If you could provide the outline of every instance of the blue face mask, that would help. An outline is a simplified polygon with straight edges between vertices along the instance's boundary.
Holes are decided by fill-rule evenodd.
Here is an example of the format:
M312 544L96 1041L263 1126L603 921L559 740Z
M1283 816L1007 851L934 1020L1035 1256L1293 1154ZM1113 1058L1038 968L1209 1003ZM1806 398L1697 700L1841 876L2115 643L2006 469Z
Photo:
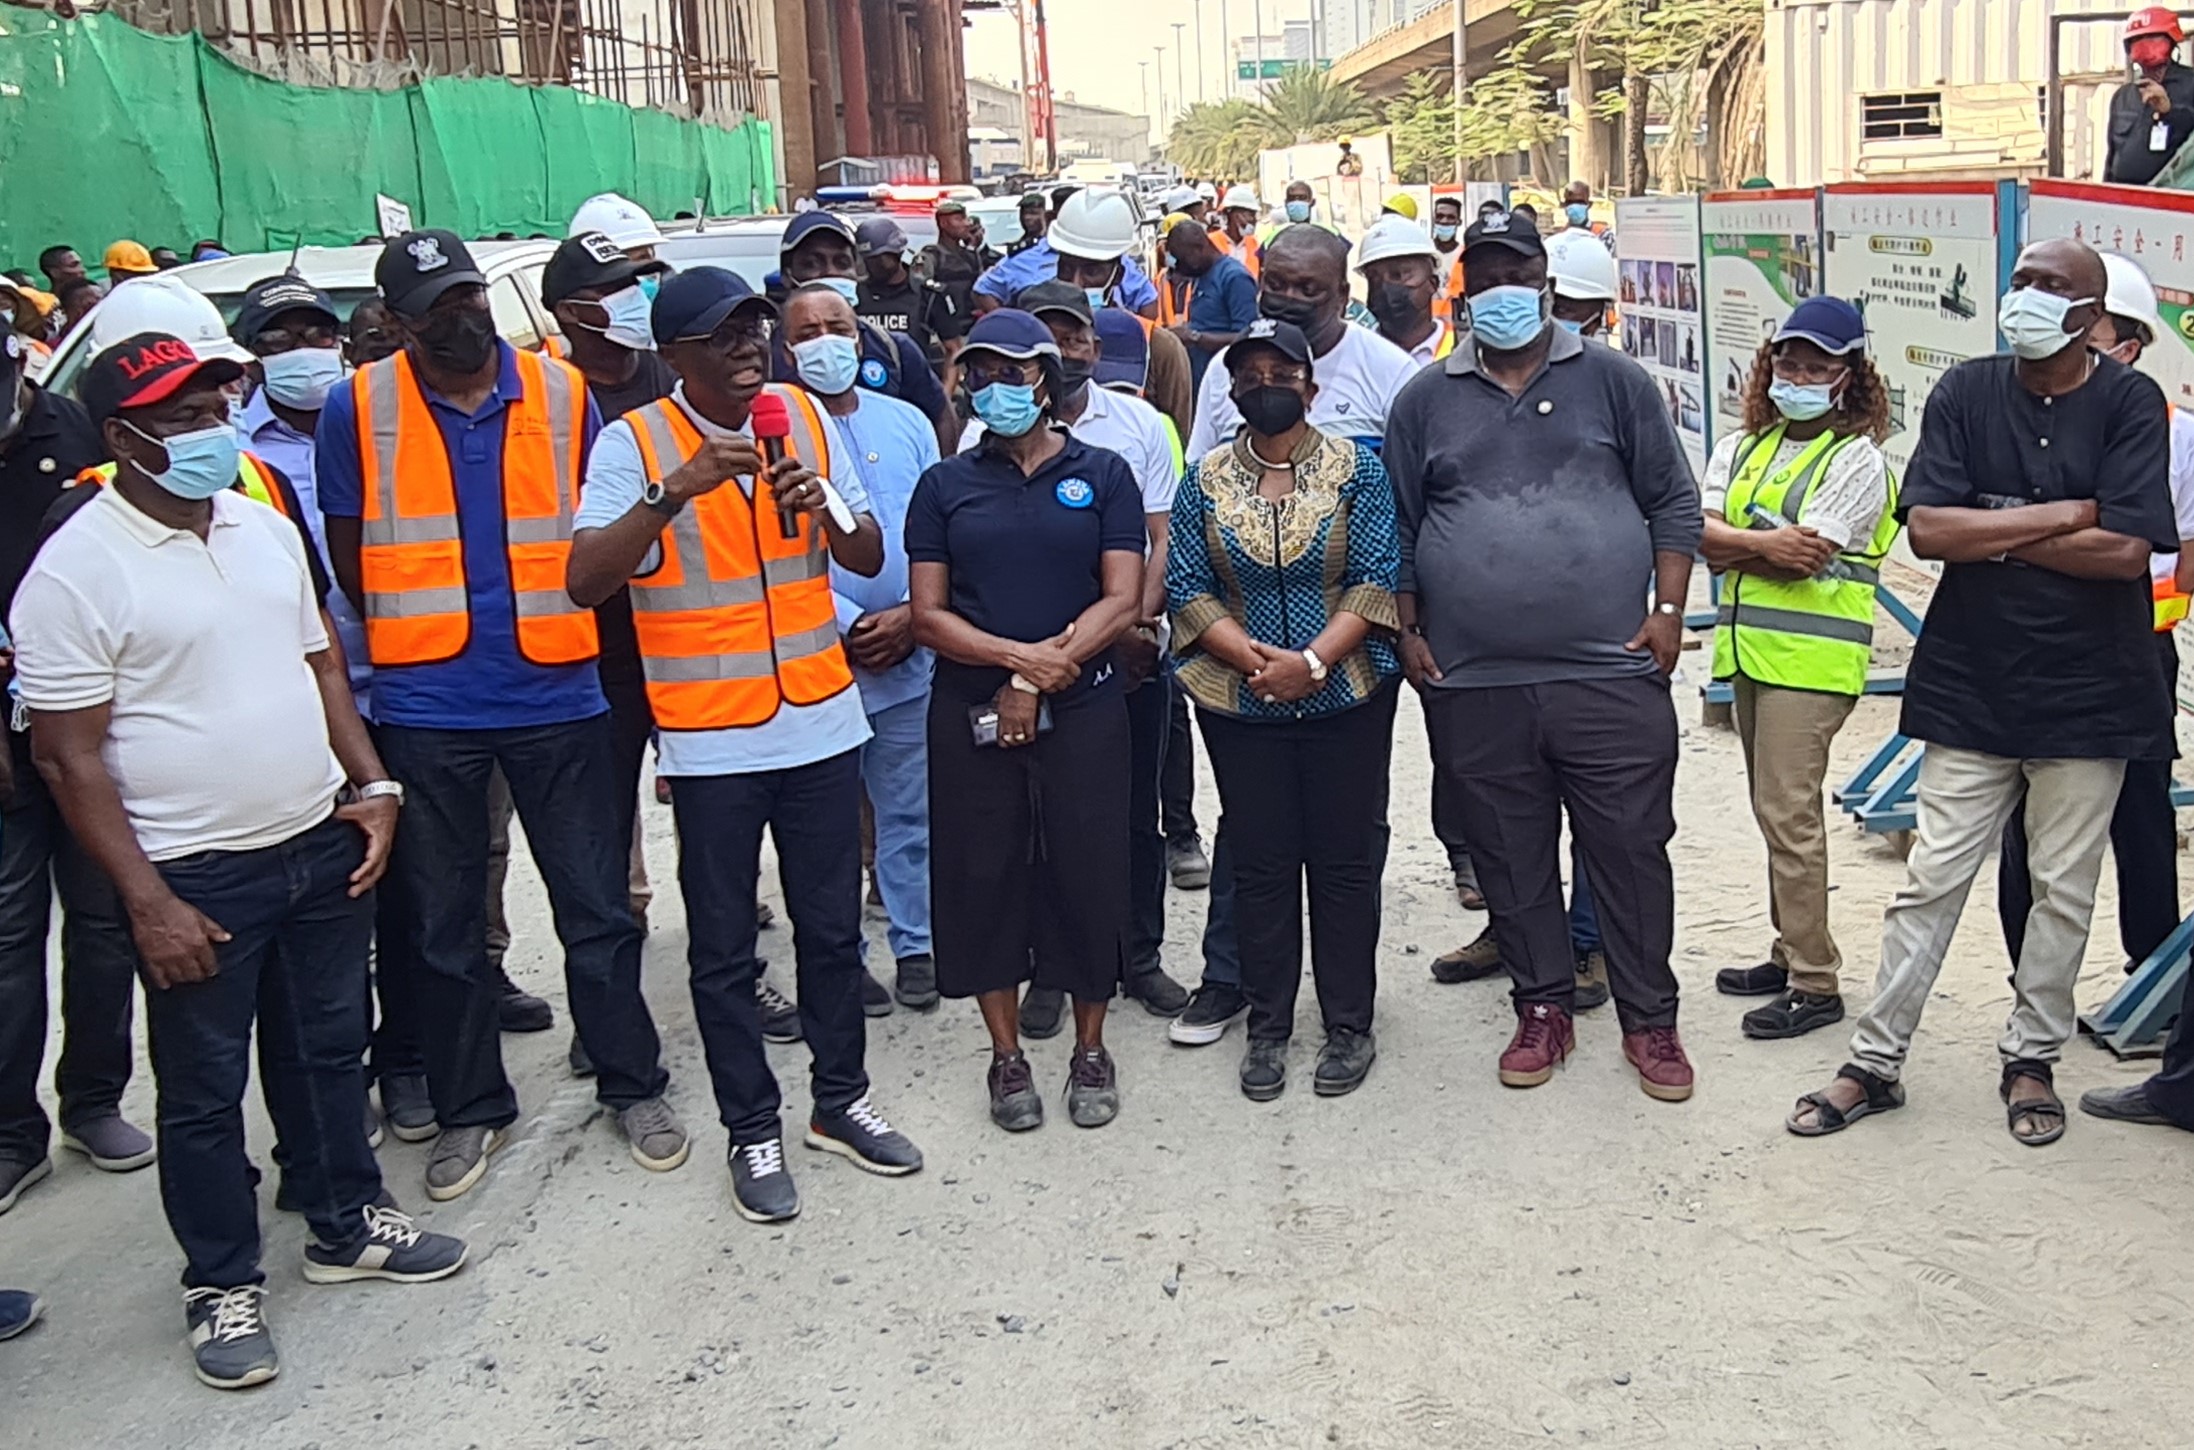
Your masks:
M1834 409L1834 389L1832 384L1802 385L1779 379L1772 380L1769 392L1770 400L1784 417L1795 422L1810 422L1824 416Z
M974 412L988 430L1000 436L1011 438L1024 435L1036 425L1041 415L1032 384L992 383L975 392L972 397Z
M1573 203L1565 205L1565 217L1570 225L1578 227L1588 226L1590 219L1590 208L1588 204Z
M1456 238L1459 229L1457 225L1449 224L1435 224L1432 229L1432 235L1437 242L1451 242Z
M299 347L263 358L264 387L272 401L303 411L317 411L321 409L329 392L344 375L344 367L340 351L333 348Z
M177 497L189 500L205 500L238 482L240 439L232 426L224 424L158 439L125 422L134 434L166 452L170 464L165 471L150 475L161 487Z
M1576 321L1564 318L1555 318L1556 324L1561 328L1569 333L1582 336L1584 325L1581 321Z
M621 289L599 301L607 316L606 325L600 330L607 340L629 350L652 351L656 349L651 320L651 299L640 285ZM636 279L643 284L652 278Z
M858 305L858 284L854 279L832 276L815 279L836 292L851 306Z
M859 349L853 340L836 334L828 334L791 346L790 350L800 380L819 394L829 397L841 396L855 385L859 363Z
M662 279L661 274L648 274L636 279L638 288L651 305L658 294Z
M1472 329L1481 345L1500 351L1515 351L1533 342L1544 329L1546 321L1545 293L1540 289L1519 285L1496 286L1469 298L1467 304Z
M1085 296L1093 312L1102 310L1108 305L1107 288L1084 288Z
M1284 206L1284 212L1289 222L1299 224L1309 221L1313 208L1313 203L1302 201L1287 201Z

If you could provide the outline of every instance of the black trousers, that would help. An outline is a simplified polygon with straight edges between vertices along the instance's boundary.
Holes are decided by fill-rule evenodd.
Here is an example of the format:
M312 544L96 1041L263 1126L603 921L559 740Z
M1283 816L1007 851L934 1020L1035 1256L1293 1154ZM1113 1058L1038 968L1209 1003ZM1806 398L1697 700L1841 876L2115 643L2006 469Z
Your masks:
M1246 720L1209 711L1197 712L1221 798L1233 870L1235 922L1250 1038L1289 1039L1302 975L1304 885L1307 876L1313 976L1326 1029L1369 1030L1373 1020L1381 879L1385 855L1385 812L1398 682L1389 682L1366 702L1336 714L1281 721Z
M1199 827L1194 811L1195 754L1186 693L1168 676L1166 745L1161 767L1160 796L1163 835L1168 843L1186 845L1199 839Z
M812 1062L812 1098L818 1114L838 1112L867 1093L861 955L860 751L854 750L798 768L733 775L671 777L671 791L680 849L679 881L687 912L691 993L721 1119L735 1148L780 1137L781 1092L766 1057L756 996L756 896L763 829L768 828L778 853L779 878L794 935L798 1010Z
M1666 846L1674 834L1672 795L1679 735L1667 679L1650 675L1508 687L1432 689L1424 695L1427 724L1466 834L1519 1007L1540 1001L1572 1009L1577 969L1563 899L1559 846L1564 805L1595 896L1614 998L1624 1031L1675 1024L1679 989L1670 964L1673 936L1673 877Z
M419 920L410 885L397 864L400 845L376 890L372 991L378 1010L368 1052L368 1079L374 1083L390 1077L425 1074L424 1042L425 1016L419 966ZM381 750L385 736L375 729L376 748Z
M2183 1006L2166 1043L2160 1070L2145 1083L2147 1094L2155 1108L2182 1128L2194 1131L2194 1006Z
M136 971L135 946L117 895L104 873L79 849L30 758L26 736L9 733L16 791L0 827L0 1159L27 1164L42 1160L48 1153L51 1125L38 1099L38 1085L48 1023L48 936L51 905L57 889L62 907L62 1048L55 1077L63 1129L117 1112L132 1069L131 1025Z
M382 726L380 750L388 767L408 788L395 860L418 911L421 1002L425 1013L425 1059L430 1095L442 1128L508 1125L517 1115L517 1100L503 1069L497 1011L498 988L489 968L485 922L489 775L500 766L545 885L561 945L572 1018L583 1046L597 1068L597 1099L616 1110L662 1093L668 1082L656 1029L641 989L641 937L627 901L631 817L617 808L607 713L586 720L538 727L468 730Z
M1169 675L1160 673L1126 695L1131 751L1128 809L1130 886L1132 907L1126 962L1128 972L1139 972L1159 968L1165 929L1165 904L1168 879L1166 837L1161 830L1161 780L1169 748L1170 703L1176 689Z

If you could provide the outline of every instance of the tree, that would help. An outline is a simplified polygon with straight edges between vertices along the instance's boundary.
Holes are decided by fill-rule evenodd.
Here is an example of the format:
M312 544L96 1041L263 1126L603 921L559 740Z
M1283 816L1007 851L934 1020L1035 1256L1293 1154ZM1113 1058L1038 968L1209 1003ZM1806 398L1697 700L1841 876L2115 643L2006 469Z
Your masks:
M1328 73L1308 66L1289 69L1270 89L1263 103L1274 131L1283 138L1280 145L1330 141L1377 124L1372 107L1355 85L1333 81Z
M1426 184L1436 178L1444 180L1453 173L1455 157L1455 114L1450 77L1429 69L1411 74L1405 81L1402 94L1385 104L1384 115L1395 165L1402 181Z
M1280 143L1271 114L1251 100L1232 98L1223 101L1191 104L1176 120L1164 148L1169 158L1187 174L1206 178L1253 179L1257 176L1259 150Z

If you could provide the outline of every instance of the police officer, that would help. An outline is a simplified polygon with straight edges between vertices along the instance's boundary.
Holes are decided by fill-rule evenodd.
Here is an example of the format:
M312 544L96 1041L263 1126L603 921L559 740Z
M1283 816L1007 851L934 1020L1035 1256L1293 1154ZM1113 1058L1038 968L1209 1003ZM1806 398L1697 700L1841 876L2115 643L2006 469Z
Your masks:
M965 330L962 313L949 289L931 276L918 276L906 263L908 240L898 222L881 215L864 221L856 231L858 256L867 275L858 285L855 314L888 332L904 334L920 346L933 368L939 366ZM925 262L933 249L924 249Z

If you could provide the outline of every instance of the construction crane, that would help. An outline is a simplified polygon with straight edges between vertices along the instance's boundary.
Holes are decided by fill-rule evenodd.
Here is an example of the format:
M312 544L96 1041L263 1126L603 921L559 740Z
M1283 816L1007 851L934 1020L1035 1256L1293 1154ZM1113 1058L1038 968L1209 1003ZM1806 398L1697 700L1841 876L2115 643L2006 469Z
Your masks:
M1011 15L1019 28L1021 85L1024 114L1024 167L1037 174L1050 174L1057 169L1058 135L1048 51L1048 39L1043 0L965 0L964 11L995 11Z

